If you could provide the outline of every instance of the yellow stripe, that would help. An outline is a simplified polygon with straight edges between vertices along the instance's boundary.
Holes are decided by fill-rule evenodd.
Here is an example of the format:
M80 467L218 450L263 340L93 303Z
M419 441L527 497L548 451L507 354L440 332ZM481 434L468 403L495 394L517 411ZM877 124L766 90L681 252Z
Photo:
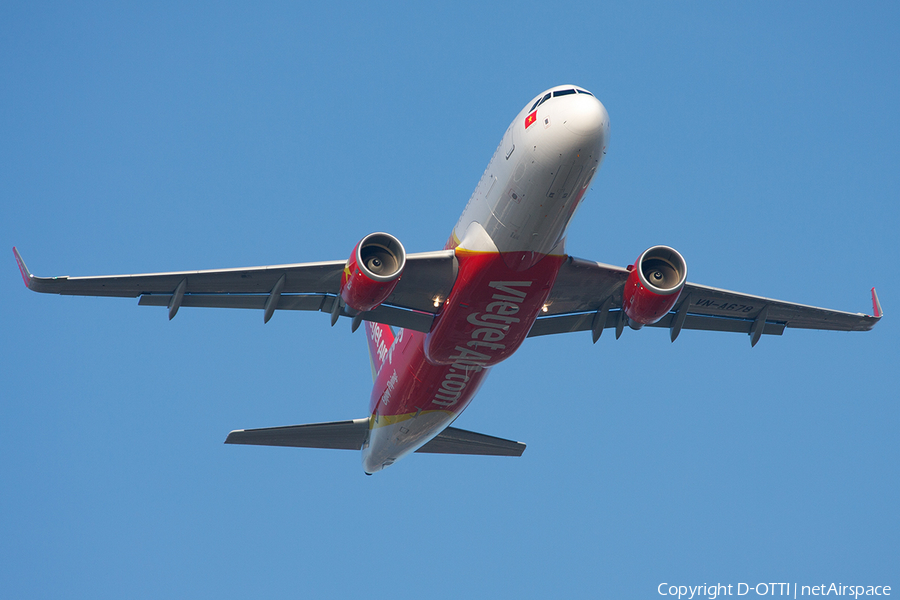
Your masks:
M413 412L399 415L371 415L369 419L369 430L373 429L396 424L416 417L417 413ZM419 416L431 413L445 413L450 415L454 414L450 411L442 410L435 410L431 411L422 411L417 414Z

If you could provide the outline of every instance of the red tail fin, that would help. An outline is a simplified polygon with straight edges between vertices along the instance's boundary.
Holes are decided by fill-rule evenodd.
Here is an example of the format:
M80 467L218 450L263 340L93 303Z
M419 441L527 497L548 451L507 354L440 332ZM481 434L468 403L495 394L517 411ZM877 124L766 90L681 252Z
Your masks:
M365 326L369 351L370 362L372 369L373 381L385 362L388 353L394 341L394 334L390 326L366 321Z

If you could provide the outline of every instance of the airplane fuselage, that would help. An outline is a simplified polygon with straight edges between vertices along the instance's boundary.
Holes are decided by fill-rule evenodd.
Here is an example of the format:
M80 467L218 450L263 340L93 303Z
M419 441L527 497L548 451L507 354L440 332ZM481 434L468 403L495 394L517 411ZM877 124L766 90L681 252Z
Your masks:
M668 328L673 343L683 329L744 333L754 347L764 335L780 335L787 328L868 332L884 315L873 287L871 291L873 314L851 313L768 298L687 282L687 263L676 249L659 244L642 252L634 263L622 268L565 255L566 230L604 158L609 137L609 120L605 108L591 93L573 86L556 86L533 99L512 121L442 251L407 254L398 238L383 232L370 233L357 243L348 259L230 269L83 277L34 277L15 246L13 252L27 289L42 293L113 297L140 297L140 305L166 307L171 320L182 306L257 309L267 323L278 309L328 312L333 326L342 316L351 317L353 330L365 324L374 381L368 417L341 421L233 430L224 443L361 450L364 470L371 475L411 452L521 456L526 444L449 426L471 402L492 367L515 353L526 337L589 331L595 343L605 328L614 328L618 339L626 324L635 331L645 326Z
M511 356L522 343L543 308L564 258L565 230L601 164L609 138L608 112L594 96L572 85L553 87L530 101L509 126L445 246L455 251L459 271L449 297L436 299L440 309L428 334L401 329L388 350L376 378L370 402L370 431L362 453L364 471L374 473L421 447L454 421L471 402L492 366ZM367 326L368 335L377 335L375 328Z

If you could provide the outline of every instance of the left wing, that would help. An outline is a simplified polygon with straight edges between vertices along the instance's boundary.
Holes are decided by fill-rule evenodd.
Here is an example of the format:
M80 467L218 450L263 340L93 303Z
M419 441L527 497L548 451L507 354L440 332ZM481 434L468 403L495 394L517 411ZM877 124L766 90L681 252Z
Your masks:
M213 270L89 277L37 277L30 273L17 249L13 249L20 271L27 287L33 291L66 295L127 297L140 297L139 305L168 306L171 319L181 306L227 308L251 308L263 310L266 322L275 310L307 310L331 313L340 288L341 274L347 261L334 261ZM372 311L361 313L361 319L426 332L430 329L434 314L434 298L447 296L456 278L456 258L452 250L407 255L406 266L395 290L382 305Z
M883 313L874 288L872 294L874 316L832 310L792 303L694 284L687 282L673 310L651 326L669 328L673 342L682 329L741 332L751 335L751 342L754 346L762 334L781 335L786 327L849 331L868 331L879 321ZM561 268L547 301L547 311L536 322L528 336L592 330L595 342L604 328L616 328L618 337L626 321L622 306L622 290L629 273L627 269L569 257Z

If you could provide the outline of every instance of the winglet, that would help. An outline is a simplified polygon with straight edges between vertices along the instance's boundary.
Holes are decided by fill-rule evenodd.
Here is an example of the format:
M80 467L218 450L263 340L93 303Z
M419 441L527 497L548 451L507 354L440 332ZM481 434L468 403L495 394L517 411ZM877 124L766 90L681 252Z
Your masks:
M31 287L32 275L26 266L23 260L16 247L13 247L13 250L20 272L26 286L30 289Z
M883 315L883 311L874 286L871 290L873 305L873 316L879 320Z

